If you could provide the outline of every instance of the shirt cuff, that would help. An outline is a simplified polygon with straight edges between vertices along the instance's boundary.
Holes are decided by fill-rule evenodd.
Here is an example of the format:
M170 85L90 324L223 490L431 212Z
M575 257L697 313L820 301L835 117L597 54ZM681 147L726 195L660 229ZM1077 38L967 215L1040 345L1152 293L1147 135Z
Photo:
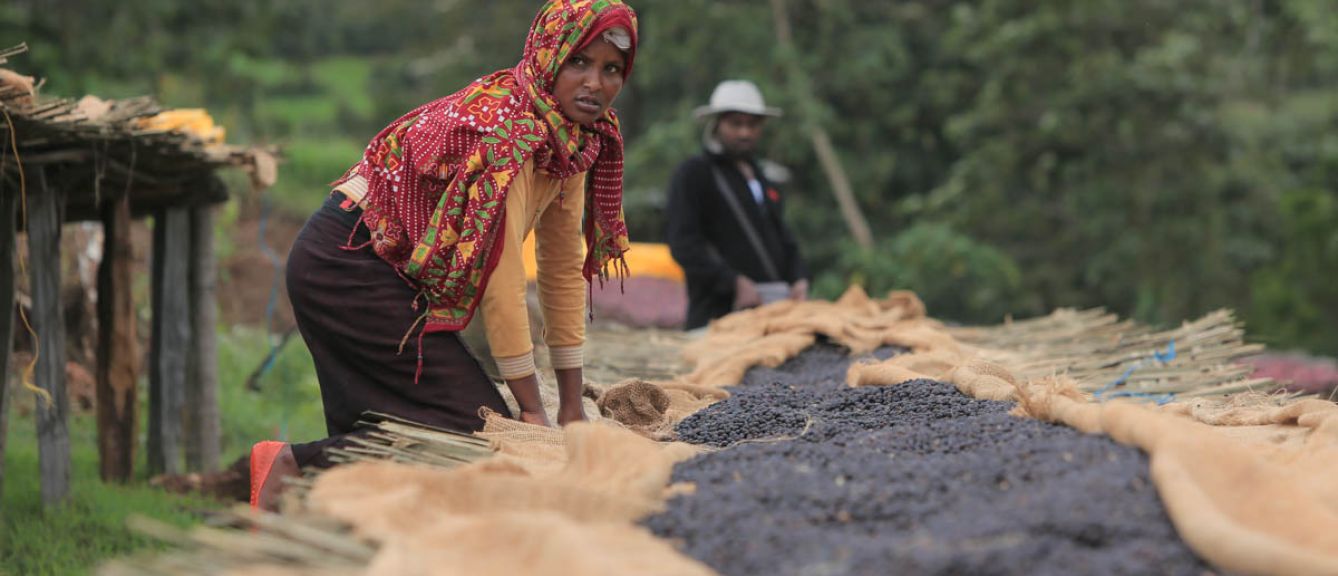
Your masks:
M357 174L355 174L343 183L335 187L334 190L342 193L356 204L361 204L367 195L369 184L365 178Z
M549 351L551 363L554 369L576 369L583 368L584 362L582 345L565 347L550 347Z
M537 370L533 354L532 352L520 356L505 358L494 358L502 378L509 380L523 378L535 374Z

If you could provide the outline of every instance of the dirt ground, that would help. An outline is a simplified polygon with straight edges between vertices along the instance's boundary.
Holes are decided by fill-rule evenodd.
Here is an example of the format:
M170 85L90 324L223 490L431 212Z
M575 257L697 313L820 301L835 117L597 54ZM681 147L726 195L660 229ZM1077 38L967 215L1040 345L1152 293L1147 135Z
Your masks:
M263 327L276 269L262 249L259 236L259 220L255 218L239 220L231 234L234 251L219 262L219 281L218 294L220 321L230 325L240 324ZM306 219L283 214L270 217L266 224L266 242L280 259L278 273L282 275L283 261ZM292 314L283 282L280 278L273 319L273 331L282 332L292 326Z

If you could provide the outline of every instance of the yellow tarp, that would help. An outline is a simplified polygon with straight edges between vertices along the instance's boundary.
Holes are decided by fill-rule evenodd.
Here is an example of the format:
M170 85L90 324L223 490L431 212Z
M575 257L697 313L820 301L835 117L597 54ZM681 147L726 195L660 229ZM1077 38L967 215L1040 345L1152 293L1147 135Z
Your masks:
M641 278L659 278L681 283L685 281L684 273L671 256L668 245L653 243L638 243L634 242L626 256L627 263L632 277ZM534 236L532 233L526 240L523 249L524 262L527 278L532 281L536 279L536 269Z
M206 144L224 144L226 132L224 127L216 125L213 119L205 109L175 109L165 111L155 115L139 120L139 126L144 129L182 132L193 135Z

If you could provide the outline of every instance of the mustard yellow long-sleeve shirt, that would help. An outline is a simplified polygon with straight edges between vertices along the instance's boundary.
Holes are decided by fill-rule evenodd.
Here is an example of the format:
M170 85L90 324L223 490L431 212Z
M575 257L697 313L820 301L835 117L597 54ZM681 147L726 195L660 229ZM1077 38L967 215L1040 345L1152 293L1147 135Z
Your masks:
M535 235L538 293L544 321L544 342L548 345L554 369L582 367L586 308L586 283L582 275L585 248L582 230L586 177L584 173L562 180L547 176L530 161L522 168L507 193L505 229L498 231L505 237L500 259L490 278L480 306L489 346L503 378L520 378L536 373L526 300L527 282L522 253L525 239L532 231Z
M475 321L482 317L488 345L502 377L508 379L521 378L536 373L526 299L527 281L522 252L526 238L532 232L537 235L535 245L539 296L544 322L544 341L549 348L552 365L557 370L583 367L586 303L586 283L582 274L585 247L582 226L586 172L563 180L552 178L536 169L532 159L519 172L507 192L505 229L498 231L503 248L499 261L490 278ZM366 182L360 177L355 177L336 188L359 203L366 194Z

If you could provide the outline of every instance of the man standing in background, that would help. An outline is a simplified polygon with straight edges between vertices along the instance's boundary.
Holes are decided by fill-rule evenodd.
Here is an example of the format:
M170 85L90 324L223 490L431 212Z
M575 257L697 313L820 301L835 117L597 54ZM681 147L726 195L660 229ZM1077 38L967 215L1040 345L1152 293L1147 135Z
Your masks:
M704 152L687 160L677 168L670 186L667 213L667 238L673 256L686 273L689 304L686 328L690 330L705 326L712 320L732 312L787 298L805 300L809 287L809 273L799 253L797 242L782 218L782 202L780 193L764 174L755 155L768 118L780 117L780 110L766 106L758 87L750 81L732 80L722 82L712 94L709 105L697 109L697 118L706 120L703 136Z

